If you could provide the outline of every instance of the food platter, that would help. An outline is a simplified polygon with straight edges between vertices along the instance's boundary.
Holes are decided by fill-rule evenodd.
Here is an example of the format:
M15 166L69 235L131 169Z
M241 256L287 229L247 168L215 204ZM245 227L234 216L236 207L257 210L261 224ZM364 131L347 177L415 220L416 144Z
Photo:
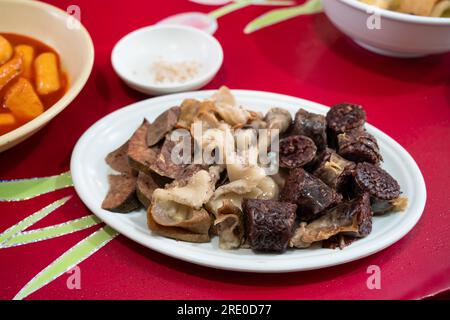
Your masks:
M426 202L426 192L425 185L421 172L412 157L401 146L388 136L372 126L367 125L367 130L377 138L384 159L383 168L390 172L399 183L403 192L410 200L408 207L404 212L375 217L373 221L373 231L369 236L356 242L343 250L333 250L314 247L298 250L290 250L281 255L268 253L260 254L248 249L225 251L218 249L218 242L215 238L211 243L199 244L187 243L165 238L154 234L147 228L146 214L144 210L124 215L101 209L101 205L109 187L107 177L111 170L104 161L106 155L128 139L145 118L152 122L162 112L188 98L204 99L212 95L214 91L199 91L170 95L146 100L121 109L101 119L83 134L75 147L71 161L71 171L76 191L88 208L107 224L125 236L151 249L176 258L205 266L228 270L252 272L289 272L322 268L340 264L362 258L379 251L399 240L412 229L421 217ZM239 90L232 90L239 104L255 111L267 112L273 106L288 109L293 115L301 107L311 112L325 114L329 108L319 104L298 98L266 92Z

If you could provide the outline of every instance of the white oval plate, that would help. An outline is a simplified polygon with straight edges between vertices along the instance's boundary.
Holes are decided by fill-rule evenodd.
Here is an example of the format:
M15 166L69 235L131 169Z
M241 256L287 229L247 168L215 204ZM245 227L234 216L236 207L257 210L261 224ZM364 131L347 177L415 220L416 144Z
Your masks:
M377 138L385 161L383 165L399 182L404 193L410 201L407 211L374 218L372 232L369 236L354 243L343 250L322 249L318 247L300 250L289 250L282 254L258 254L248 249L225 251L219 249L217 237L211 243L195 244L169 239L153 234L147 227L145 210L123 215L101 209L101 204L109 188L107 177L111 170L104 161L105 156L125 142L145 118L152 121L167 108L180 104L183 99L190 98L204 99L211 96L215 91L200 91L176 94L146 100L121 109L101 119L85 132L76 145L71 158L71 169L74 185L78 194L87 207L108 225L127 237L147 247L167 255L204 266L230 270L252 272L289 272L322 268L349 262L375 253L398 241L412 229L421 217L426 201L426 190L423 177L415 161L399 144L382 132L368 124L367 130ZM274 106L285 108L294 114L300 107L315 113L325 114L329 108L316 103L294 97L258 91L233 90L239 103L255 111L265 111Z

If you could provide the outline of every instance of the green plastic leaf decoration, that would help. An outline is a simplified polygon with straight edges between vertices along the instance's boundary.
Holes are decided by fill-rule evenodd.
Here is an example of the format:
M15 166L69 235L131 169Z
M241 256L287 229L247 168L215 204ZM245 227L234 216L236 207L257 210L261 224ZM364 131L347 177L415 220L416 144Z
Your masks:
M27 232L22 232L10 238L0 245L0 249L24 245L54 238L70 234L75 232L80 231L101 223L101 221L97 217L93 215L89 215L81 218L69 221L59 224L39 229L32 230Z
M291 1L277 0L238 0L226 5L221 7L209 13L210 16L216 19L233 12L251 5L272 6L281 6L292 5L296 2Z
M66 272L86 259L97 251L118 235L117 232L108 226L105 226L78 243L63 254L38 274L20 290L18 294L12 299L17 300L21 300L46 285Z
M243 0L241 1L237 1L230 4L224 6L209 13L210 16L216 19L217 19L225 15L245 7L249 6L252 2L249 0Z
M22 220L2 233L0 235L0 245L29 227L42 219L66 203L71 197L69 196L56 201L42 209L36 212Z
M0 201L19 201L26 200L57 190L73 186L73 184L70 172L66 172L58 175L48 177L16 180L4 181L0 181Z
M287 20L298 16L308 14L312 14L322 12L323 8L320 0L309 0L303 4L298 6L288 8L276 9L269 12L257 18L249 23L244 29L244 33L249 34L258 30Z

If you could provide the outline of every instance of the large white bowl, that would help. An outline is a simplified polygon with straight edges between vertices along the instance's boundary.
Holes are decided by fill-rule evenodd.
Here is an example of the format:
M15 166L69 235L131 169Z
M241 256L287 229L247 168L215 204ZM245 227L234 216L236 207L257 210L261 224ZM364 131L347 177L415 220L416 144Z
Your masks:
M325 12L334 25L344 33L353 39L361 46L373 52L384 55L398 57L418 57L433 54L437 54L450 51L450 18L440 18L416 16L396 12L377 8L360 2L356 0L322 0ZM371 29L367 27L368 18L374 14L379 14L381 23L381 29Z
M73 18L63 10L42 2L26 0L0 0L0 33L14 33L32 37L54 48L60 56L63 69L67 74L69 81L69 88L65 95L55 104L38 117L18 128L0 137L0 152L4 151L25 140L44 126L72 102L82 89L87 81L91 72L94 60L94 47L90 36L86 29L80 24L73 28Z

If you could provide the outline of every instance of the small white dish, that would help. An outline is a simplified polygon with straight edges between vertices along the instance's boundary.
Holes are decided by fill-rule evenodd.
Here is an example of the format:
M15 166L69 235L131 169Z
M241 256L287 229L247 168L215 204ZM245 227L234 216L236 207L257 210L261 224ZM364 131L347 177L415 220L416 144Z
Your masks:
M322 0L325 13L334 25L344 33L350 37L358 44L368 50L383 55L404 58L411 58L443 53L450 51L450 18L444 18L417 16L382 9L368 5L357 0ZM368 20L370 25L370 19L374 19L377 14L380 24L380 29L372 29L368 27Z
M179 259L210 267L229 270L252 272L289 272L322 268L344 263L362 258L386 248L399 240L413 228L422 215L426 200L425 182L419 168L407 151L391 138L371 125L367 125L367 130L377 138L384 160L383 167L397 179L403 192L409 199L409 205L405 212L395 213L374 217L372 233L367 237L357 241L343 250L333 250L316 247L302 250L289 250L282 254L258 254L248 249L224 251L219 249L217 236L209 243L197 244L173 240L157 235L148 230L145 210L124 214L113 213L102 209L101 204L109 188L107 175L112 172L104 160L106 155L124 143L145 118L152 121L162 112L188 98L195 99L204 99L211 96L216 91L196 91L165 96L145 100L119 110L101 119L85 132L75 146L71 160L71 171L75 189L81 199L94 214L123 235L151 249ZM309 101L293 97L266 92L243 90L232 90L238 103L256 111L267 112L271 107L275 106L287 109L293 114L301 107L311 112L324 114L329 110L325 106Z
M158 95L198 89L204 86L212 80L219 70L223 62L223 51L219 42L212 36L207 33L191 27L170 25L157 25L136 30L127 35L118 42L113 50L111 59L114 70L127 85L136 90L149 95ZM193 62L198 65L198 71L193 77L181 82L159 83L155 80L155 76L152 66L159 61L174 63Z

